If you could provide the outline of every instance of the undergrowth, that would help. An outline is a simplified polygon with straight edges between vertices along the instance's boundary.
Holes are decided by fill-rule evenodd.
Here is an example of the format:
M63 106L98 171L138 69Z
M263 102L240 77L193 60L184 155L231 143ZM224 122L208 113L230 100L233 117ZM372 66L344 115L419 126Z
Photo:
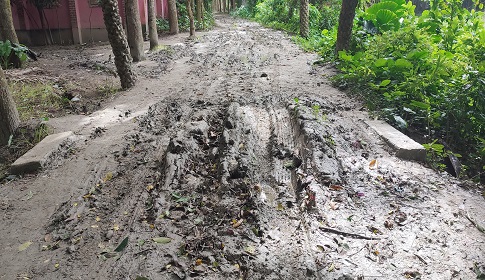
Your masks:
M52 117L57 111L61 111L65 106L69 104L69 100L61 95L52 83L35 82L37 83L15 82L11 82L9 85L12 95L17 106L21 121L27 121L33 119L43 119Z
M186 1L176 1L177 8L178 22L178 26L180 31L189 31L190 27L190 23L188 13L186 6ZM215 20L212 11L205 8L203 14L202 21L198 21L195 15L196 14L195 7L193 8L194 20L196 30L208 30L212 28L215 24ZM159 32L166 32L170 31L168 19L158 18L157 21L157 28Z
M341 72L333 78L334 86L346 89L364 99L369 109L401 130L413 136L427 147L433 166L440 166L438 161L452 154L460 157L465 171L471 178L484 180L485 158L485 40L484 14L476 10L483 10L483 3L475 2L469 10L463 8L460 0L430 0L430 8L417 17L413 3L402 0L384 0L373 5L368 2L360 4L354 20L353 34L350 49L335 56L335 46L341 1L334 0L329 2L311 1L310 10L310 35L307 39L294 35L293 40L305 50L318 52L324 61L333 62ZM264 0L257 3L251 2L235 11L232 15L253 19L266 26L287 31L295 35L299 29L298 0ZM433 148L438 145L443 148L438 154Z

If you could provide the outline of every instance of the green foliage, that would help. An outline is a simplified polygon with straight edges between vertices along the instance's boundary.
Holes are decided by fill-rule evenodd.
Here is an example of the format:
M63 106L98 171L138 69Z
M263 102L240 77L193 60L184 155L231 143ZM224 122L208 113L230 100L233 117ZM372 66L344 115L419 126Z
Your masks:
M28 50L25 46L21 45L16 46L11 44L12 43L8 40L4 41L0 41L0 66L4 69L6 69L10 67L10 61L11 55L16 55L22 62L26 60L27 60L26 50L27 51Z
M15 82L9 84L9 89L12 94L20 116L21 121L25 121L33 119L46 118L53 116L53 113L60 110L69 104L69 100L62 97L62 92L51 83L39 82L33 83Z
M188 16L188 12L186 6L186 1L177 1L178 22L179 30L182 31L189 31L190 27L190 21ZM195 25L197 30L207 30L213 27L215 22L214 17L212 11L205 9L203 17L202 22L199 22L195 17L195 10L194 13L194 17ZM170 30L169 23L167 19L162 18L158 18L156 22L157 22L157 30L160 32L166 32Z
M425 12L419 17L414 16L413 7L409 4L394 5L389 1L381 2L370 7L364 16L379 30L374 35L361 25L356 27L357 43L352 51L339 53L338 68L343 72L334 79L337 85L349 88L363 97L371 109L376 111L384 118L404 130L409 128L428 139L440 139L448 144L450 148L464 155L463 159L476 173L485 163L485 152L482 148L484 144L477 139L485 139L485 51L485 30L483 20L483 13L461 9L461 2L454 0L447 1L433 0L431 10ZM378 14L384 7L399 17L399 25L389 16L387 21L380 21ZM427 147L436 153L436 144Z
M157 18L156 22L157 28L157 30L159 33L169 31L170 29L169 25L169 21L167 19L161 18Z
M231 12L231 15L237 17L248 19L252 18L254 16L253 11L250 10L249 7L245 6L240 6L239 8Z

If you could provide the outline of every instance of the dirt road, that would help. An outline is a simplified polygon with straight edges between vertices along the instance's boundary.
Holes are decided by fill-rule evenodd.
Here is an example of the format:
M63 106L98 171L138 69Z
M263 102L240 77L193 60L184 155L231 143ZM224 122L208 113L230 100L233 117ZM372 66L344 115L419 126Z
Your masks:
M79 139L65 146L61 158L46 171L1 185L0 256L0 279L353 279L474 279L485 270L485 234L478 229L485 224L485 202L478 189L464 189L459 182L444 174L439 174L418 163L403 161L391 155L388 146L362 122L370 117L360 104L328 85L331 69L313 65L317 55L303 53L283 33L266 29L254 23L218 16L217 29L200 35L196 41L186 41L184 34L160 42L168 46L135 67L140 77L136 88L125 93L99 111L87 116L74 115L49 121L58 131L73 130Z

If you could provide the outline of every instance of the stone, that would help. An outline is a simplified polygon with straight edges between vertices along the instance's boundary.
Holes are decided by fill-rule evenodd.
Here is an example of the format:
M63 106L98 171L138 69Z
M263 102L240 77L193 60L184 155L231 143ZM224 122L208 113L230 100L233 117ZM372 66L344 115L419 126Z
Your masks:
M55 152L59 150L60 146L63 142L69 138L74 136L72 131L65 132L51 135L46 137L39 143L13 163L10 169L10 173L16 175L33 172L45 167L47 163L50 158Z
M371 128L395 151L395 155L400 158L408 160L425 161L426 159L426 151L424 147L385 122L380 120L372 120L364 122Z

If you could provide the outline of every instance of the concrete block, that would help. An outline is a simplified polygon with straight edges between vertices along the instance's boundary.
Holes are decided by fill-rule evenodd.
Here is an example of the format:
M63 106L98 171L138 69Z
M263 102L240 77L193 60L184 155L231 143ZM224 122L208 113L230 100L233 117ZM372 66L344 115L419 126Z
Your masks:
M44 167L53 154L59 150L61 144L70 137L73 137L74 135L72 131L65 132L51 135L46 137L40 142L25 154L15 161L12 165L10 169L10 173L15 175L27 173L35 171L40 169Z
M386 141L396 152L396 156L403 159L409 160L426 161L426 151L422 145L416 142L396 129L385 122L380 120L372 120L364 122Z

